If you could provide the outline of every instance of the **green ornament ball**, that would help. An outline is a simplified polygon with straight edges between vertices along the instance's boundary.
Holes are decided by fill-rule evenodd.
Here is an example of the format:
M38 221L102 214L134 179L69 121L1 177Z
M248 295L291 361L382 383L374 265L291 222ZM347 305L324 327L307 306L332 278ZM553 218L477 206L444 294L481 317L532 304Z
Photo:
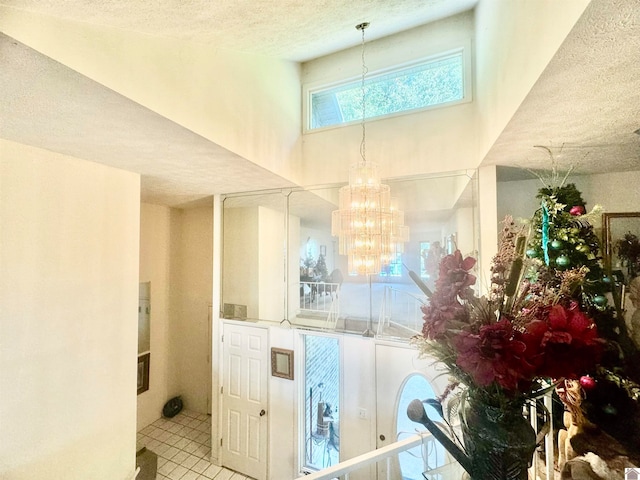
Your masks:
M608 276L604 276L602 279L603 284L604 283L609 284L611 283L611 278Z
M560 267L566 267L570 265L571 261L569 257L565 255L560 255L560 256L556 258L556 264Z
M527 257L532 258L536 258L538 255L538 251L535 249L527 249L526 252Z
M603 306L606 305L607 301L607 299L605 296L601 295L597 295L593 297L593 299L594 303L599 306Z
M557 250L558 250L562 249L564 244L563 243L561 240L556 239L552 241L550 245L552 249Z

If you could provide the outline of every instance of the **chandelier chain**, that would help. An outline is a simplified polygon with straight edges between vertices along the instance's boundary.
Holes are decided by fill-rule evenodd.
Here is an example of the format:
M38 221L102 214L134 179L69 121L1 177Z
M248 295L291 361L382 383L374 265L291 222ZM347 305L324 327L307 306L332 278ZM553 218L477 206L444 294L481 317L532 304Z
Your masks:
M360 153L362 160L362 164L366 165L366 130L365 126L366 112L365 78L368 69L365 60L365 29L370 25L367 21L356 26L357 29L361 31L362 35L361 52L362 69L361 84L361 91L362 113L361 123L362 135L360 149Z

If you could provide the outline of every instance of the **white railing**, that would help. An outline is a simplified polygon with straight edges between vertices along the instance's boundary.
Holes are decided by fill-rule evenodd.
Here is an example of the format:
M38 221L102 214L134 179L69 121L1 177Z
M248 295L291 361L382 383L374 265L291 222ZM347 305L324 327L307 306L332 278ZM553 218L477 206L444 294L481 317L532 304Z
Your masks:
M341 477L345 480L349 480L349 474L375 463L382 461L387 461L386 476L388 480L397 480L390 476L392 471L390 464L391 460L395 455L408 450L414 447L424 445L435 440L430 433L425 431L389 445L361 455L327 468L298 478L308 480L331 480ZM442 478L455 478L447 475L447 473L456 472L460 471L460 467L455 463L450 463L438 468L437 474L444 475Z
M385 286L380 311L380 315L377 330L377 336L394 336L409 337L422 331L423 314L420 307L427 302L426 297L416 295L412 293L389 286ZM394 327L396 334L390 334L391 327Z
M305 311L311 313L328 313L331 309L334 299L338 296L340 285L339 283L332 283L317 281L305 281L300 283L302 291L300 298L300 307L301 311Z
M430 433L425 431L389 445L361 455L316 472L298 477L298 479L313 480L334 480L338 478L349 480L349 474L353 473L374 463L382 461L387 461L386 480L397 480L390 477L391 471L390 462L395 455L421 445L425 446L430 442L437 442ZM554 430L552 423L549 431L544 438L545 464L544 472L538 465L538 452L534 454L533 463L529 471L529 478L539 480L551 480L555 479L554 466L554 444L552 435ZM454 461L436 468L430 469L425 465L424 479L457 479L462 478L464 471L458 463ZM538 431L536 408L532 405L530 412L531 424ZM550 413L552 406L552 396L549 392L543 397L544 405Z

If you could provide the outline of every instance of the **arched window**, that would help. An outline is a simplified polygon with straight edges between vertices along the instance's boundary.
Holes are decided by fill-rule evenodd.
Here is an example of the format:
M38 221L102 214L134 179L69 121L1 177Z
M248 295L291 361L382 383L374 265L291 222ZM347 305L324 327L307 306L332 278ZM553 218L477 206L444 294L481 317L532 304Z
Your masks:
M410 402L415 399L434 399L436 395L426 377L418 373L414 373L407 377L403 385L399 396L396 417L396 429L399 440L415 434L417 430L425 430L422 426L410 420L407 415L407 408ZM422 445L401 453L398 457L403 480L423 480L423 472L428 469L433 469L443 465L446 461L444 448L435 439L431 438ZM427 413L432 420L441 419L432 407L427 406Z

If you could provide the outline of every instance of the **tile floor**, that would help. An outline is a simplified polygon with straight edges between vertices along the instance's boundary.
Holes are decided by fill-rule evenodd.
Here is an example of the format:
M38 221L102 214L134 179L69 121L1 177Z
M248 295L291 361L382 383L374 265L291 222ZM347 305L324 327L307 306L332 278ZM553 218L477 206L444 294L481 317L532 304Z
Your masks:
M137 451L144 446L158 455L157 480L252 480L245 476L210 463L211 443L211 418L207 415L184 410L171 419L160 418L137 433Z

